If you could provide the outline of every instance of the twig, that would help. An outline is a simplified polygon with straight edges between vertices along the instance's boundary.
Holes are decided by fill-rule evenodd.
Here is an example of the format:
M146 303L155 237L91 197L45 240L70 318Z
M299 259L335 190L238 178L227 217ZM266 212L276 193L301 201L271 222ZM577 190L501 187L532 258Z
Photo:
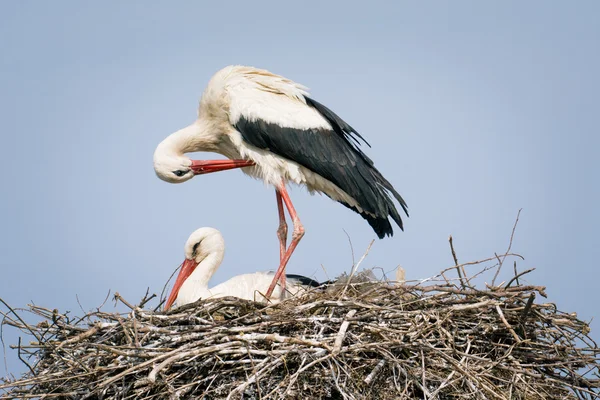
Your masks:
M133 306L129 303L123 298L122 298L118 292L115 292L114 297L115 300L120 301L125 305L132 310L133 310L136 308Z
M149 291L150 290L148 287L144 296L140 302L137 307L139 308L143 308L145 304L151 300L156 297L156 294L152 294L152 295L148 297Z
M504 315L499 305L496 305L496 310L498 313L502 322L509 331L515 340L519 343L522 341L521 339L510 325L504 316Z
M499 263L498 269L497 269L491 284L493 286L495 285L495 281L502 267L503 263L503 262L506 258L506 257L510 252L512 245L514 236L519 219L520 214L522 210L523 209L519 209L511 234L509 244L504 256L502 260L495 254L498 259Z
M105 305L108 300L110 296L111 290L109 289L105 298L99 307L97 307L97 311L100 311L103 306Z
M160 300L159 303L161 303L164 301L166 301L165 295L166 289L174 275L180 270L183 264L182 262L174 271L173 271L169 278L166 282L161 292L159 300Z
M512 282L517 281L518 283L518 278L531 272L535 270L535 268L531 268L531 269L526 270L514 276L504 287L506 289L508 289L512 283Z
M340 351L348 328L350 323L348 319L353 317L356 313L356 309L351 309L346 315L345 319L341 325L335 340L332 352L336 355Z
M521 322L523 325L526 321L528 314L531 309L532 306L535 299L535 293L532 292L529 297L527 302L524 308L523 312L521 316Z
M19 360L21 361L27 366L31 373L34 377L37 376L37 375L34 370L26 360L21 357L21 337L19 337L18 342L18 352L17 352Z
M13 309L13 308L8 305L2 298L0 298L0 302L2 302L5 307L8 308L11 313L21 322L22 326L30 332L32 336L36 338L39 342L41 339L30 327Z
M495 285L496 278L497 278L500 272L503 262L500 258L497 253L494 253L494 255L498 261L498 266L491 282L491 287L494 287ZM502 284L503 283L499 284L502 285Z
M78 297L78 294L75 294L76 299L77 303L79 306L79 307L83 314L87 314L86 313Z
M123 318L118 317L117 319L119 324L120 325L126 340L129 345L131 345L133 344L133 340L132 340L130 335L122 319Z
M0 312L0 313L3 317L1 322L0 323L0 342L2 346L4 366L6 373L8 373L8 366L6 352L6 345L4 339L4 322L7 317L5 314Z
M425 360L423 351L421 348L420 352L421 358L421 373L422 377L421 386L423 390L423 395L425 400L427 400L430 396L430 394L427 388L426 381L426 375Z
M374 240L372 240L368 246L365 252L359 260L357 264L353 265L352 269L345 286L341 293L340 297L344 295L347 289L350 284L352 279L358 268L364 259L365 259L369 252L374 242Z
M94 335L98 330L99 329L97 325L93 326L89 330L71 338L62 342L57 346L57 350L62 348L67 345L78 342L82 340L90 337Z
M459 280L463 289L467 287L464 280L463 275L461 272L461 266L458 261L455 250L453 244L453 239L451 235L449 237L449 242L451 249L452 254L456 269L458 274Z
M351 239L349 235L346 231L345 229L342 229L345 234L347 237L351 252L352 260L352 264L354 267L355 263L355 258L353 246Z
M385 359L381 359L369 374L364 380L364 384L370 385L373 379L385 364Z

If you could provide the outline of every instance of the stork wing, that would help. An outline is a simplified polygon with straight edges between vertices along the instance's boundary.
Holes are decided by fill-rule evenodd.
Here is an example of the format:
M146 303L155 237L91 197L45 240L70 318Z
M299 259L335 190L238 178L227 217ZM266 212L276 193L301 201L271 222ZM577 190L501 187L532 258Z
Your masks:
M373 228L379 237L394 234L388 217L389 215L402 230L402 220L390 196L390 192L408 215L406 204L402 198L374 166L372 162L359 147L359 139L367 143L353 128L328 108L307 96L302 87L294 86L292 81L279 81L279 87L262 82L247 81L229 88L230 111L229 116L231 124L240 132L244 141L258 148L269 151L279 156L299 164L333 183L355 200L362 210L342 202L341 203L362 215Z

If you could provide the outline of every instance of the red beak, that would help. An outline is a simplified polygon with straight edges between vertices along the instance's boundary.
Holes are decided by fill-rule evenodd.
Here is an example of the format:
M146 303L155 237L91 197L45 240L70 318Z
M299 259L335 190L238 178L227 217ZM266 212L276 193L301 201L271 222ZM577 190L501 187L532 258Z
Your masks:
M181 269L173 287L170 295L165 305L164 309L167 310L170 308L177 298L180 289L182 285L185 281L192 273L194 271L198 264L196 261L187 259L183 263Z
M254 161L246 160L192 160L191 170L193 171L194 175L198 175L221 171L238 168L246 167L255 165Z

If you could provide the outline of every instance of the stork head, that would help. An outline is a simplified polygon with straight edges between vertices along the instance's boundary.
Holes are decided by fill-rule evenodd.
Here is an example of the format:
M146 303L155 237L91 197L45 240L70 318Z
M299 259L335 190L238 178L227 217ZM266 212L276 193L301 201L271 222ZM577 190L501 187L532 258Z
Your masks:
M165 152L163 148L159 145L154 154L154 169L157 176L162 180L171 183L181 183L190 179L194 176L194 172L192 169L192 160L182 155L176 155Z
M216 269L222 260L224 254L225 244L224 240L220 232L216 229L208 227L204 227L199 229L192 233L186 242L185 247L185 258L172 290L165 305L165 309L169 309L177 298L181 287L196 269L200 263L210 256L216 257L211 264ZM208 279L214 271L208 273Z
M157 146L154 155L154 169L159 178L170 183L180 183L190 180L193 176L231 169L246 167L255 165L253 161L247 160L192 160L185 156L184 153L203 151L219 152L218 139L210 125L200 119L192 124L170 135Z
M214 150L211 141L207 140L209 131L206 125L197 120L192 124L173 133L164 139L157 147L154 154L154 169L157 176L164 181L171 183L182 183L192 178L196 173L193 168L194 162L183 154L190 152Z
M254 161L246 160L192 160L183 155L179 155L169 149L163 142L157 148L154 155L154 169L157 176L161 179L170 183L181 183L190 179L196 175L200 175L215 172L238 168L241 168L255 165Z
M186 260L193 260L198 264L209 255L215 253L224 251L225 243L220 231L214 228L208 227L204 227L198 229L192 233L186 242L184 249Z

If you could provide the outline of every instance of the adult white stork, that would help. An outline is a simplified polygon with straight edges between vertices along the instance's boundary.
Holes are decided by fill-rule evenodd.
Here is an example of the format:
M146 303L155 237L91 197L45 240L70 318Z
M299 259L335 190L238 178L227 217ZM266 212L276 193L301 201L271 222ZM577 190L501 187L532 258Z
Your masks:
M310 193L320 192L358 213L368 222L380 238L394 233L388 216L403 230L402 219L394 203L393 196L408 216L406 203L400 195L375 167L373 163L359 147L359 139L369 145L360 134L331 110L310 97L306 87L265 70L242 66L228 66L215 74L209 82L200 100L198 118L190 125L172 134L159 144L154 155L155 173L166 182L177 183L186 181L197 175L240 167L244 173L261 179L275 187L280 223L277 231L280 244L280 264L266 296L271 296L278 279L285 286L285 265L305 232L299 219L286 189L286 184L290 182L306 186ZM196 161L183 155L195 151L208 151L222 154L231 160ZM287 231L283 203L287 208L294 225L291 243L286 250Z
M274 277L274 273L260 272L235 276L227 281L209 289L208 283L222 262L225 250L224 240L220 232L213 228L205 227L197 230L190 235L185 245L185 259L169 297L165 305L165 309L169 309L175 302L179 306L203 299L231 296L249 300L261 301ZM310 278L297 275L288 275L287 292L294 295L304 291L309 287L317 287L321 285ZM270 299L271 303L277 303L283 298L282 293L283 288L278 285Z

